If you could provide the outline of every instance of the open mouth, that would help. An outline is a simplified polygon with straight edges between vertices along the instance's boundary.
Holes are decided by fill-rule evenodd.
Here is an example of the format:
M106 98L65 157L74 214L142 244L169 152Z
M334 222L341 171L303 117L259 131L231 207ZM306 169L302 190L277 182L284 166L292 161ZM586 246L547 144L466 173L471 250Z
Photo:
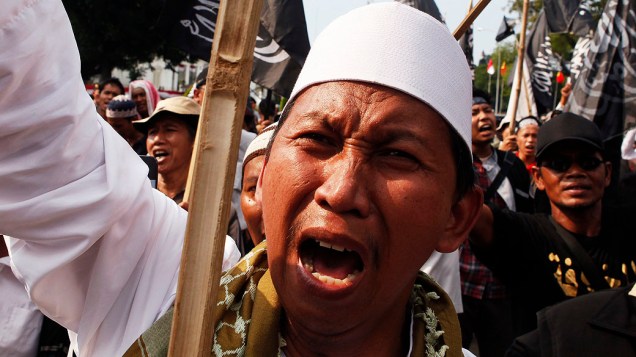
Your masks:
M356 252L337 245L331 244L313 239L308 239L301 244L299 253L301 262L305 270L311 274L317 279L326 284L338 286L351 286L365 267L360 256L357 252Z
M487 124L484 125L478 128L479 132L493 131L493 127L491 125Z
M154 150L152 153L152 155L158 162L163 160L163 159L169 155L167 151L163 150Z

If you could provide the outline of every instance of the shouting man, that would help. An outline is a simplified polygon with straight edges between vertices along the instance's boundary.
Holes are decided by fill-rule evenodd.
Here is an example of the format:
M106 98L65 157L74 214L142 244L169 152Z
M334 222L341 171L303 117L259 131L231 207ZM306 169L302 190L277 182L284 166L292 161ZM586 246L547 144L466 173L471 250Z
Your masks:
M355 355L393 356L462 355L457 316L446 293L418 270L434 250L451 253L465 240L482 206L482 192L474 185L471 154L471 76L462 51L444 25L420 11L398 3L383 3L360 8L335 21L314 43L271 144L258 185L267 239L222 277L219 302L213 314L216 324L212 354L309 356L314 355L346 356ZM112 129L99 119L80 85L79 62L69 23L61 4L53 1L12 1L0 17L0 40L7 45L7 55L0 57L1 96L0 143L0 231L11 236L8 249L35 303L78 336L79 352L82 356L122 355L131 345L131 356L167 347L166 323L175 292L186 216L172 201L149 187L144 166ZM151 333L142 335L143 344L134 340L152 324ZM66 98L73 98L69 107L57 105ZM37 59L46 53L47 63Z

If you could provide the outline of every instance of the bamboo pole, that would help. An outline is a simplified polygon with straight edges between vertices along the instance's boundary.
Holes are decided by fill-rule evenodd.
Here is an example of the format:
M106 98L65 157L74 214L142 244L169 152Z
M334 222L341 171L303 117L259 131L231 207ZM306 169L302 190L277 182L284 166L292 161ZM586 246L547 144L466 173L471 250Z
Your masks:
M490 2L492 0L480 0L470 11L465 17L460 24L453 33L454 39L459 40L463 34L467 31L470 26L483 10Z
M521 88L523 72L523 66L525 50L527 20L528 16L529 0L524 0L523 4L521 33L519 43L517 65L514 83L513 84L513 89L515 92L515 99L512 103L510 122L509 129L510 134L514 134L516 116Z
M189 190L189 214L182 255L177 293L168 355L173 357L192 356L210 356L213 328L212 317L216 301L224 252L225 238L230 208L231 196L243 118L246 105L253 60L253 53L263 0L243 1L221 0L219 9L206 84L206 90L192 160L193 170L188 182Z

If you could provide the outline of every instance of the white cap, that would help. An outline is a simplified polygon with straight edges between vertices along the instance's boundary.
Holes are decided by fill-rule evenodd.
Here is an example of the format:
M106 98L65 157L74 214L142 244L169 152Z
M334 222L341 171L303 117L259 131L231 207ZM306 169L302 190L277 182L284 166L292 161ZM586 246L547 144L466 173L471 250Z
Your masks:
M272 137L277 127L278 122L274 122L262 130L262 132L256 136L253 140L248 146L245 152L243 162L243 171L247 163L254 158L260 156L265 155L267 148Z
M306 88L318 83L345 80L359 81L378 84L393 88L408 94L427 104L444 117L463 139L469 151L471 147L471 123L472 89L471 73L465 56L458 43L443 24L432 17L412 7L395 2L373 4L355 9L332 22L316 39L310 51L290 97L290 101Z

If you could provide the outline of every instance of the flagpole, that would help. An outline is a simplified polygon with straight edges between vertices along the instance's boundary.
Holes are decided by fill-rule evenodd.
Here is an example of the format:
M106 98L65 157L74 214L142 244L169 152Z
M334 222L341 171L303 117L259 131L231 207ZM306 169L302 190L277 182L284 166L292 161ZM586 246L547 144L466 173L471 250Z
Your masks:
M234 177L242 124L246 105L255 44L263 0L244 1L221 0L217 20L206 83L206 90L194 145L191 164L194 168L186 184L190 189L189 212L184 241L168 351L169 357L194 356L209 356L212 350L213 330L213 314L215 310L219 286Z
M500 78L501 52L498 53L497 64L497 74L496 83L495 102L495 114L499 113L499 94Z
M528 16L529 0L524 0L523 3L522 20L522 24L519 43L517 65L515 79L513 88L516 94L515 99L512 104L509 130L512 135L514 133L515 123L519 98L521 89L521 79L523 75L523 69L525 49L525 44L527 21Z
M559 84L555 75L555 86L553 94L553 105L552 109L553 111L556 107L557 103L557 92L559 85ZM558 77L558 73L557 71L557 75Z
M480 0L469 12L464 18L460 24L453 33L454 39L459 40L463 34L467 31L470 26L483 10L490 2L492 0Z
M503 105L503 95L505 87L505 81L502 74L501 83L500 87L501 87L499 95L500 100L499 98L500 107L504 106ZM500 70L501 72L501 69Z

